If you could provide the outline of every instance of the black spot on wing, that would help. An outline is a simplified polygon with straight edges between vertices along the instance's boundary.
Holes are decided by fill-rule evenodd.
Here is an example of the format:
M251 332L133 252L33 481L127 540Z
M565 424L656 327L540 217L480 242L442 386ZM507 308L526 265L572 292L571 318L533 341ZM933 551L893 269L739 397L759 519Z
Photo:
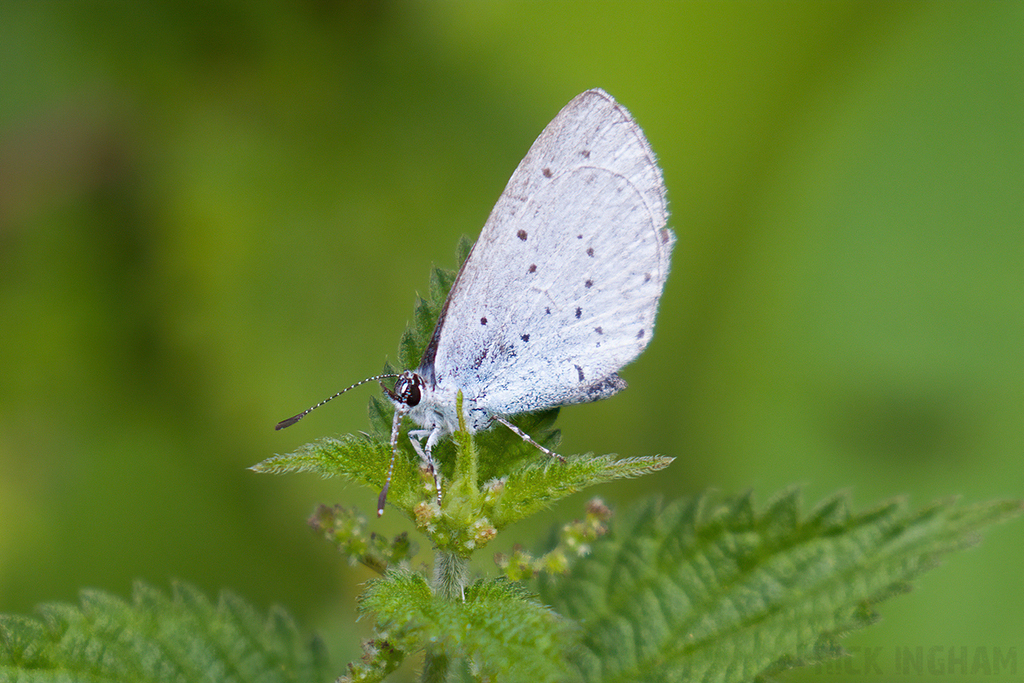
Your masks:
M593 286L593 281L588 279L588 280L585 281L585 287L589 289L590 288Z
M594 257L594 252L593 248L588 248L586 251L587 255L591 257Z
M523 342L528 342L530 338L530 334L524 334L520 336L520 337Z
M575 316L577 319L581 318L582 311L581 307L577 307L575 311Z
M528 269L528 273L532 273L536 272L537 268L536 264L531 264Z
M482 325L486 325L487 323L488 322L486 317L481 317L480 320L480 324Z
M590 150L589 150L583 149L585 150L581 150L580 154L585 158L589 158L590 156Z
M641 339L643 338L645 334L645 330L644 329L640 329L636 336L637 339Z
M527 233L525 230L521 229L516 232L518 238L523 241L527 241Z
M603 330L602 327L599 326L595 328L595 331L599 334L603 334Z
M580 365L575 365L578 375L578 379L581 383L582 382L586 379L585 378L583 370Z
M542 171L544 177L549 178L553 177L553 174L550 168L544 168Z

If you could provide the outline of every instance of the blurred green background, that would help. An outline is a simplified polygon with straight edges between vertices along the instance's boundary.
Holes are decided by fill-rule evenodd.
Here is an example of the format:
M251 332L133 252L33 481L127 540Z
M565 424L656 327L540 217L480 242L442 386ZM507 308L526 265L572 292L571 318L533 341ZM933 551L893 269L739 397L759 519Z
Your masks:
M230 587L262 607L279 602L328 639L338 669L358 652L353 600L369 573L348 566L304 526L316 502L340 502L371 510L376 493L308 476L253 475L245 467L322 435L365 429L368 386L279 434L273 423L379 369L390 358L434 263L453 268L458 235L476 235L513 169L546 123L579 91L602 86L633 112L662 161L678 243L654 342L624 374L632 387L612 401L562 411L563 451L676 455L672 468L644 479L591 490L620 505L639 495L756 489L759 501L792 482L805 484L807 503L848 488L857 507L905 493L916 507L953 494L971 501L1024 496L1024 3L460 3L348 2L255 3L215 1L151 3L5 2L0 15L0 612L28 613L39 601L76 600L79 587L98 587L126 596L135 577L164 587L175 576L211 592ZM846 639L855 656L838 672L813 669L786 674L784 680L892 679L898 648L1012 648L1024 658L1024 539L1019 521L996 529L981 545L922 578L917 591L884 604L882 623ZM529 526L514 527L482 555L541 539L550 524L576 516L588 494L579 494ZM374 528L390 535L409 526L388 514ZM973 680L954 663L943 668L943 681ZM876 671L860 654L881 647Z

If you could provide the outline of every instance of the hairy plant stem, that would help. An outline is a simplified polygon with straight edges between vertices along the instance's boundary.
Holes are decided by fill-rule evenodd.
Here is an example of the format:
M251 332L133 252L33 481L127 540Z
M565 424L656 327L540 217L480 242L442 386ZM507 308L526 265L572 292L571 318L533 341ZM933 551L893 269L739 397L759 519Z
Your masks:
M446 683L450 662L446 655L439 653L432 653L428 651L425 658L421 679L421 683Z
M433 582L433 590L435 594L445 599L455 601L463 601L465 597L465 588L469 578L468 563L468 558L456 554L449 551L435 549L435 562ZM449 657L440 652L433 652L427 650L421 678L421 683L443 683L447 679L450 663Z

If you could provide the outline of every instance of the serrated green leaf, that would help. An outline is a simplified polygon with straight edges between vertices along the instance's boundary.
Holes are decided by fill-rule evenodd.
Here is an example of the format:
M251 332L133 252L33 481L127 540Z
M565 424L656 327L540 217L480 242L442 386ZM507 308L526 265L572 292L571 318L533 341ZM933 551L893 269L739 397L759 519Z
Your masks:
M331 677L324 651L319 641L305 642L286 613L273 609L267 618L237 597L226 592L215 605L189 585L175 584L171 597L141 583L136 585L131 603L101 591L82 591L80 605L52 604L39 607L40 618L0 616L0 681L38 682L83 681L128 683L174 681L256 681L271 683L325 681Z
M273 456L249 468L255 472L264 473L314 472L326 477L340 476L378 491L383 487L391 458L391 450L388 442L350 435L344 435L339 437L325 437L302 446L294 453ZM395 461L388 501L393 505L409 514L417 504L433 499L432 482L425 479L416 456L401 449Z
M253 472L277 474L296 472L313 472L325 477L342 477L370 485L379 485L379 478L374 476L374 470L379 470L382 464L386 467L390 457L390 450L387 445L351 435L345 435L341 437L326 437L302 446L294 453L273 456L251 467Z
M457 276L457 271L434 266L431 271L428 297L418 299L414 309L413 321L403 334L399 347L398 360L403 369L414 369L418 366L430 340L449 292ZM465 247L466 243L473 244L464 236L459 241L458 254L460 266L468 252Z
M551 458L538 451L536 447L526 442L502 425L495 425L494 428L478 433L473 437L480 450L479 472L482 480L488 479L504 475L516 464L530 462L547 462ZM553 427L559 414L559 408L546 411L522 414L513 417L509 420L525 433L529 434L534 441L547 448L556 451L561 437L561 432Z
M487 510L487 516L498 530L548 507L559 500L590 486L615 480L640 476L665 468L672 462L673 458L656 456L616 459L612 456L583 455L571 457L564 463L548 459L532 462L518 467L505 477L499 493L494 496L493 507Z
M370 400L368 408L368 414L371 428L370 439L379 442L389 442L392 421L394 410L394 406L390 401L386 401L374 395Z
M567 576L539 576L541 599L578 624L584 635L575 662L583 680L595 683L635 681L751 681L793 666L821 661L842 654L837 638L878 618L872 605L907 589L912 578L934 565L945 554L976 541L978 530L1021 512L1019 500L964 507L946 501L913 513L899 500L851 517L844 495L824 501L803 521L799 515L799 492L793 488L777 496L762 513L753 512L749 495L718 503L705 496L663 505L653 500L637 506L615 520L611 533L593 544L593 554L576 562Z
M457 244L456 252L457 260L460 269L467 259L473 247L474 243L472 239L466 234L461 235Z
M468 659L471 669L496 680L538 683L563 680L567 673L565 654L573 642L573 626L538 602L519 584L500 579L477 582L466 589L464 601L443 599L433 594L422 575L407 571L392 571L383 579L373 581L360 600L360 610L375 617L380 630L407 652L426 650L434 655Z

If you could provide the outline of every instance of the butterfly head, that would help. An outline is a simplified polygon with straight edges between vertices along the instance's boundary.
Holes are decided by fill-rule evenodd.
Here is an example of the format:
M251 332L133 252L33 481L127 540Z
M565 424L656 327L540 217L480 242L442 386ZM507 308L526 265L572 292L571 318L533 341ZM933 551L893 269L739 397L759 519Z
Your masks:
M420 402L423 396L425 383L421 375L412 371L407 371L399 375L393 390L381 383L382 390L397 404L401 404L408 409L416 407Z

